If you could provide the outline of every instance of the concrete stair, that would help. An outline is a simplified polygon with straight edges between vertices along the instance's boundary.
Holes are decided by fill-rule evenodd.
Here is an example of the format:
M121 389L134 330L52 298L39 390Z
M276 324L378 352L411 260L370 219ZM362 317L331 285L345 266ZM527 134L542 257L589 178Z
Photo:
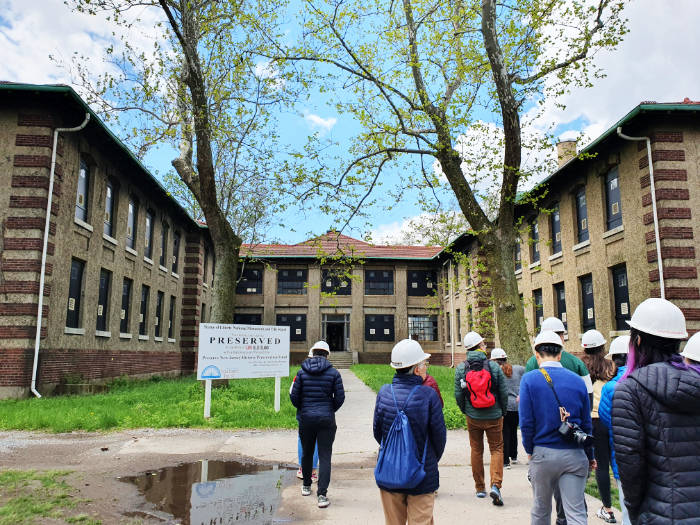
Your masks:
M353 363L353 356L351 352L331 352L329 359L330 361L336 369L349 369Z

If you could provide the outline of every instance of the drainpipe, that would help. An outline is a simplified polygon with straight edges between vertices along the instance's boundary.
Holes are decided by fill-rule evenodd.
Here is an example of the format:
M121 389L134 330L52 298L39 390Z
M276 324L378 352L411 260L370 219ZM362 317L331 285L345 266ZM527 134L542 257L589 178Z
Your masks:
M447 275L448 283L448 291L450 302L450 325L448 328L450 332L451 350L451 363L450 367L454 369L455 338L455 332L454 328L455 318L454 298L453 289L453 283L451 279L450 280L450 275L453 275L452 266L453 263L451 263L449 261L444 264L448 265L449 270Z
M38 398L42 397L40 393L36 390L36 381L42 320L43 300L43 294L45 282L45 269L51 213L56 161L56 152L57 148L58 134L62 132L74 132L82 130L88 123L90 119L90 114L86 113L85 118L82 124L76 127L70 128L55 128L54 132L48 194L43 242L41 265L36 328L33 364L31 386L31 392Z
M665 289L662 260L658 220L654 178L652 157L651 146L649 137L633 137L622 134L622 127L617 127L617 134L623 139L631 141L646 141L650 180L650 189L654 226L655 239L657 256L657 262L660 286L660 297L665 300Z

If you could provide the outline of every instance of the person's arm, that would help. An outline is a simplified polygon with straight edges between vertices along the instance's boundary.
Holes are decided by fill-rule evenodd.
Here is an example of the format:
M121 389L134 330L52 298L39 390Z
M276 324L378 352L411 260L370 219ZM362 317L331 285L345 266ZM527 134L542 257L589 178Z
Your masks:
M598 413L600 420L608 429L610 431L612 427L611 422L611 406L613 394L614 392L615 382L609 381L604 386L602 390L598 409Z
M335 373L334 384L334 389L333 406L335 412L343 405L345 398L344 388L342 380L340 373L336 369Z
M422 385L428 386L433 389L436 393L442 406L444 407L444 401L443 401L439 387L435 378L427 374L426 373L426 377Z
M537 369L538 367L537 361L534 355L527 360L525 372L528 372Z
M434 449L437 461L439 462L444 452L446 441L446 429L442 407L437 395L431 395L429 398L429 426L428 430L431 442Z
M293 382L292 387L289 394L292 405L299 409L301 402L302 383L301 374L301 370L299 370Z
M508 388L505 375L502 370L500 366L495 363L492 364L495 365L497 386L498 390L498 401L502 412L502 416L505 416L507 412L508 402ZM493 373L493 367L492 370Z
M615 454L625 499L625 503L629 511L633 524L636 520L642 503L645 497L645 484L647 480L647 465L645 445L646 439L641 406L640 393L641 388L635 388L633 379L627 379L617 385L612 401L613 438Z
M456 367L455 372L455 377L454 394L457 406L458 406L462 413L466 413L465 410L465 392L461 385L461 381L464 377L465 371L463 364L461 364Z
M382 395L383 386L376 398L375 405L373 421L373 434L376 441L381 445L382 437L382 429L381 427L382 417L380 409L380 404L379 400Z
M592 404L593 384L590 374L584 362L580 359L576 358L578 362L578 374L583 380L586 386L587 391L589 395L589 405Z
M533 440L535 431L534 426L534 410L529 384L526 379L521 382L519 406L519 420L521 431L523 446L527 454L531 455L534 447Z
M582 422L581 427L583 431L592 436L593 430L591 412L591 406L589 402L589 395L581 390L581 397L582 409L581 420ZM584 449L589 461L590 462L594 462L594 450L592 445ZM596 464L591 464L594 469Z

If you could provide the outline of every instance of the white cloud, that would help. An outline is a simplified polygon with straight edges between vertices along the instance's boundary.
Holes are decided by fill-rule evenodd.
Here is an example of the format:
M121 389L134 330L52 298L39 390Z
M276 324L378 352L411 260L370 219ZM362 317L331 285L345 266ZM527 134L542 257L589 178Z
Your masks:
M370 231L371 243L378 245L445 245L469 228L461 212L453 211L438 214L430 213L422 213L416 216L408 217L403 220L379 225Z
M333 128L337 122L337 118L331 117L325 119L315 114L306 111L302 114L304 119L310 127L310 128L315 130L319 130L325 133L329 132Z

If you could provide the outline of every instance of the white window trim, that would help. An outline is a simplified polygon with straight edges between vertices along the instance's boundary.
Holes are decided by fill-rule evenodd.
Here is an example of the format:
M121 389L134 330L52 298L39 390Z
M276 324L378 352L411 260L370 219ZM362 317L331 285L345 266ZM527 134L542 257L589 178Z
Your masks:
M144 257L144 262L149 265L152 266L153 266L154 263L153 260L145 256Z
M548 261L553 261L561 258L563 255L562 251L560 249L560 251L548 257Z
M168 338L167 341L169 343L175 343L176 341L176 339L174 338Z
M534 271L539 271L539 270L541 267L541 261L530 264L528 267L529 270Z
M154 341L159 342L163 342L163 337L154 337Z
M167 274L168 273L168 269L165 267L159 264L159 270Z
M125 246L125 251L135 256L138 256L138 252L134 249L127 246Z
M605 239L611 236L615 235L619 233L624 232L624 225L621 225L617 227L607 231L602 234L602 238Z
M138 339L138 340L142 341L146 341L150 339L149 335L143 335L139 334Z
M516 276L518 276L522 274L522 268L515 270L515 272L514 272Z
M66 327L64 328L64 332L65 334L74 335L84 335L85 333L85 329L83 328L78 328Z
M119 335L120 339L132 339L132 334L130 333L120 333Z
M112 244L116 246L120 245L119 244L118 240L104 233L103 234L103 239Z
M572 251L576 252L577 251L589 246L590 246L590 239L587 240L577 244L572 247Z
M97 337L110 338L111 336L111 332L109 331L104 331L96 330L95 332L95 336Z
M180 277L178 273L172 272L171 271L171 275L176 279L180 279L178 278Z
M208 288L209 287L207 283L203 282L202 285L204 288Z
M89 231L89 232L93 232L93 226L86 222L78 218L74 217L74 223L79 226Z

